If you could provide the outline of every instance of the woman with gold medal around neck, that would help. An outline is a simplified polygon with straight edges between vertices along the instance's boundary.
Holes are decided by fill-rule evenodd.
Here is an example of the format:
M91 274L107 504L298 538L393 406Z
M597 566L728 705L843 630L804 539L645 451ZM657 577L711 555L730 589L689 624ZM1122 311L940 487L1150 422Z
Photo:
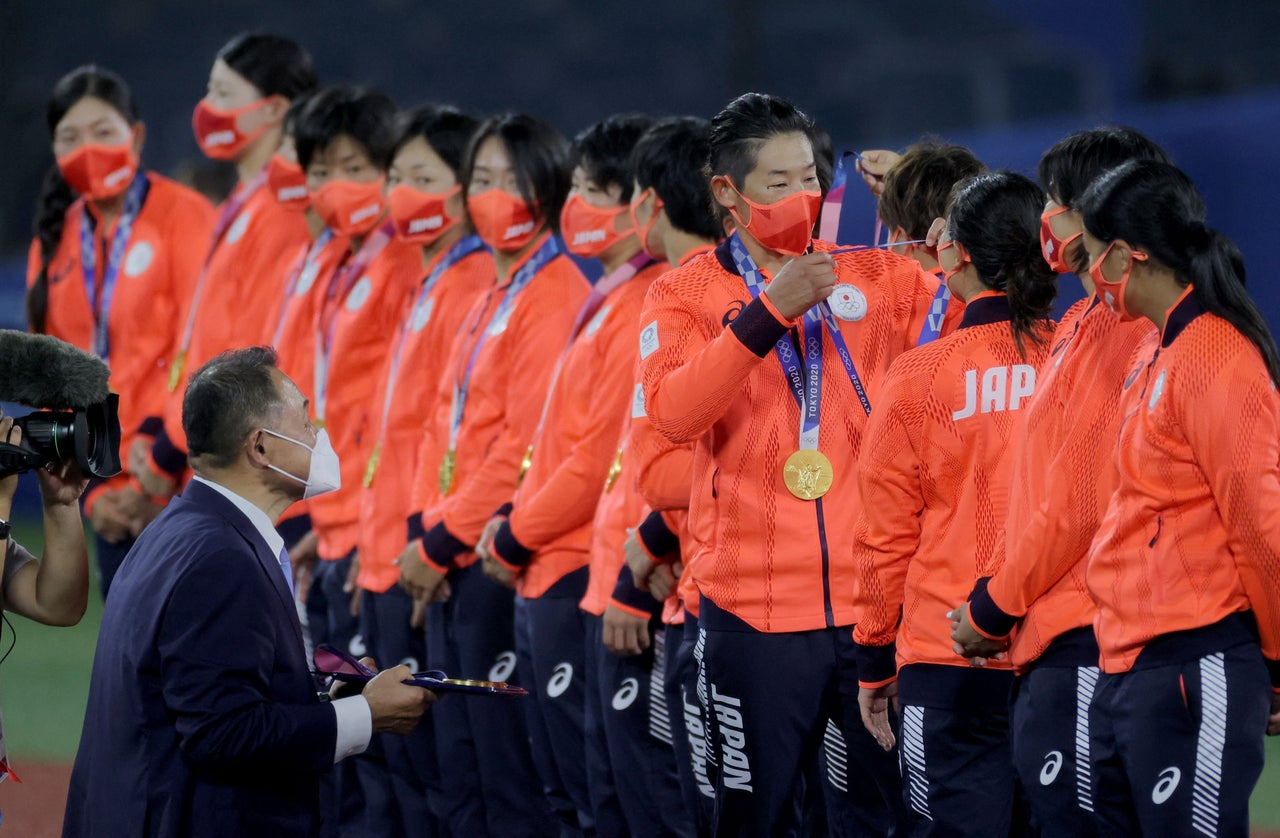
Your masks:
M721 728L722 768L716 786L716 834L772 835L798 829L800 777L817 768L818 750L830 720L849 740L847 793L828 788L833 821L868 834L885 834L902 821L895 757L878 749L859 722L852 657L853 526L858 510L854 469L865 423L885 370L897 355L914 345L939 285L910 260L877 250L831 253L835 245L810 238L820 203L809 118L784 99L748 93L728 105L712 122L708 173L713 199L736 224L736 232L712 252L692 260L654 282L641 317L640 353L646 410L652 426L675 443L696 443L689 525L704 544L690 570L700 592L703 667L713 712L737 729Z

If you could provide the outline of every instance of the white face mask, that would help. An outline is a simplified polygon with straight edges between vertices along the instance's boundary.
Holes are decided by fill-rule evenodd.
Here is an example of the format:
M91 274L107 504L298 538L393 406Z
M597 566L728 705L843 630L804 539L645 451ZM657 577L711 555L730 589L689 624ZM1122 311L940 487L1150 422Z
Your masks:
M303 498L308 499L338 490L341 486L340 462L337 454L331 444L326 430L322 429L318 432L315 446L309 446L300 441L273 431L263 428L263 432L307 449L311 454L308 477L304 480L276 466L268 464L268 468L305 486Z

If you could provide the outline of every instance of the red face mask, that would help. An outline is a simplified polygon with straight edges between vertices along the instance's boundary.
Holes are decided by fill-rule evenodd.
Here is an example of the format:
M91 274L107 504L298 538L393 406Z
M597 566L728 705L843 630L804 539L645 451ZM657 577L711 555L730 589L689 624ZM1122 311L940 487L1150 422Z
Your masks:
M596 258L634 231L634 225L628 224L620 232L616 229L619 218L629 215L629 205L610 209L601 209L588 204L580 193L576 193L567 200L561 215L561 232L569 252L584 258Z
M240 108L227 110L216 109L202 99L195 108L192 120L193 132L202 151L206 156L216 160L234 160L251 143L267 131L268 125L264 124L251 134L243 134L238 125L240 117L266 105L268 99L264 98Z
M744 228L767 249L790 256L799 256L806 252L812 238L812 233L821 205L821 192L817 190L797 192L771 204L759 204L749 199L734 187L735 192L747 203L751 210L750 222L745 225L735 209L729 211L740 228Z
M468 197L467 208L479 237L494 250L510 252L521 249L534 238L541 226L524 200L501 189L494 188Z
M302 211L311 203L307 187L305 174L299 164L290 162L279 154L274 154L267 165L267 177L269 189L280 205L288 209Z
M629 208L632 224L638 234L640 243L646 254L652 258L662 258L662 256L654 253L649 244L649 240L659 215L665 206L653 188L647 188L635 198ZM651 196L653 200L653 207L647 223L641 225L635 210Z
M1131 260L1126 266L1118 282L1111 282L1103 274L1103 264L1114 245L1114 240L1090 266L1089 273L1099 297L1122 321L1133 321L1137 316L1128 311L1125 305L1125 294L1133 265L1133 261L1146 261L1148 255L1131 251Z
M427 245L436 241L447 231L458 223L459 218L449 216L446 209L447 202L461 192L461 185L457 185L445 193L424 193L404 184L399 184L388 191L387 200L390 216L395 226L397 237L403 241Z
M944 285L950 290L950 282L952 278L964 268L966 264L970 261L967 253L961 253L957 250L957 261L955 266L950 270L942 268ZM939 267L941 267L942 259L942 255L944 251L953 249L957 246L954 240L949 239L947 240L938 242L937 249Z
M137 172L138 162L131 140L121 145L113 146L88 143L57 159L57 164L65 180L80 195L92 200L104 200L117 196L129 186Z
M1040 240L1044 257L1051 269L1058 273L1072 273L1074 269L1065 262L1065 254L1069 245L1082 236L1082 232L1077 232L1064 240L1057 237L1053 232L1050 220L1054 217L1070 211L1068 207L1060 206L1056 209L1042 213L1041 220Z
M360 236L372 230L384 213L386 206L382 193L384 179L380 178L375 181L364 183L341 180L330 181L312 193L312 205L326 225L339 235L350 236Z

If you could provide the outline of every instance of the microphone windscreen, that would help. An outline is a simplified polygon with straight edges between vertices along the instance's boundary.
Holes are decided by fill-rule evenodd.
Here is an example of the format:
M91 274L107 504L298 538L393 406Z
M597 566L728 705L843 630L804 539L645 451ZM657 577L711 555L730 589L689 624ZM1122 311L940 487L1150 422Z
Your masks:
M61 410L83 407L104 401L109 393L108 383L109 373L107 365L99 358L57 338L12 330L0 330L0 401L13 402L35 408Z

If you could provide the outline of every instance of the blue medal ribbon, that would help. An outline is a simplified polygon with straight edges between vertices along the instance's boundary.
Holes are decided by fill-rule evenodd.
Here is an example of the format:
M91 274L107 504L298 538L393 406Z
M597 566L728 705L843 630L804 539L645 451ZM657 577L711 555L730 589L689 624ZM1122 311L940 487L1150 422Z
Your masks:
M805 356L803 375L801 364L788 334L780 338L774 350L782 366L793 396L801 410L800 449L817 450L820 421L821 386L823 371L822 335L824 323L832 339L845 370L866 414L870 415L871 405L851 354L829 305L824 301L806 312L803 318ZM737 269L753 298L759 297L765 287L762 275L736 232L729 238L729 249Z
M149 179L139 171L130 184L108 250L108 259L103 275L100 293L97 284L97 255L95 245L94 225L90 224L91 216L86 205L80 227L81 262L94 323L93 352L104 361L109 359L109 317L116 284L135 222L149 189Z

